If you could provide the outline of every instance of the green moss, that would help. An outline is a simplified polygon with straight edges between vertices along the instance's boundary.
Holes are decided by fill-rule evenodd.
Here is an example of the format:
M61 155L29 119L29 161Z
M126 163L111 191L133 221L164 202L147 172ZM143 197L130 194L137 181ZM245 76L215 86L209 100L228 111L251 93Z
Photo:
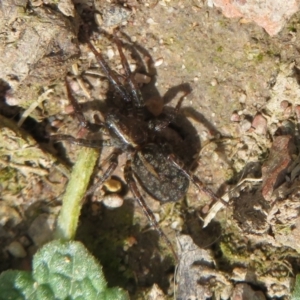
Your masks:
M223 46L219 46L217 49L217 52L222 52L223 50Z
M262 61L264 57L263 53L259 53L256 57L256 61L259 62L261 62Z
M17 173L15 169L8 167L6 167L0 170L0 183L3 183L12 179L16 176Z
M291 32L295 32L296 34L297 30L296 27L293 25L291 25L286 28Z

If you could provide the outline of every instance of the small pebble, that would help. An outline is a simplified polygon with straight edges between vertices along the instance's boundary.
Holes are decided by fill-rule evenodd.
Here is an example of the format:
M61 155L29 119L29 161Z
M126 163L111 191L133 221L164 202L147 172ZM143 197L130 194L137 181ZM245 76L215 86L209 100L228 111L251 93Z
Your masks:
M5 99L7 104L11 106L14 106L19 104L19 102L18 98L14 97L14 94L12 89L11 89L7 91L5 95Z
M120 181L115 179L111 179L113 178L109 179L102 185L108 190L106 191L108 191L113 193L118 192L122 189L122 185Z
M251 122L249 120L245 119L243 119L240 123L240 127L242 132L244 132L248 131L251 127Z
M128 9L118 5L112 5L105 7L102 11L102 18L96 19L100 24L103 27L114 27L127 21L131 15L133 13Z
M290 106L290 104L287 100L283 100L282 102L281 100L280 107L283 111L284 110Z
M104 197L102 202L107 208L111 208L111 209L120 207L121 206L122 206L124 201L122 197L117 194L113 193L114 194L109 194L105 196Z
M261 114L257 114L254 118L251 125L255 130L256 133L259 134L263 135L267 133L267 121Z
M132 64L129 64L130 71L133 72L136 70L137 66L135 63L130 63Z
M158 213L154 213L154 215L156 222L158 222L159 224L160 220L160 215Z
M33 241L36 246L40 247L44 244L49 241L53 238L53 232L54 226L56 221L54 216L43 213L36 217L36 218L31 224L28 230L28 234L29 236Z
M178 227L179 223L178 221L174 221L173 223L172 221L171 227L172 229L176 229Z
M152 18L148 18L146 22L149 24L157 24Z
M235 113L232 114L230 120L233 122L239 122L240 120L240 115L239 114L235 112Z
M16 241L14 241L8 245L7 249L11 255L18 258L22 258L26 257L27 254L23 246L20 242Z
M114 50L110 48L110 50L109 48L106 52L106 54L109 60L111 60L114 56L115 55Z
M158 58L154 63L154 67L157 67L163 64L164 60L163 58Z
M69 80L71 81L68 81L70 87L73 92L78 93L80 90L81 92L81 89L77 81L73 80Z
M213 78L210 83L212 87L213 86L216 86L218 83L217 79Z
M241 103L245 103L246 101L246 95L242 93L239 98L239 102Z

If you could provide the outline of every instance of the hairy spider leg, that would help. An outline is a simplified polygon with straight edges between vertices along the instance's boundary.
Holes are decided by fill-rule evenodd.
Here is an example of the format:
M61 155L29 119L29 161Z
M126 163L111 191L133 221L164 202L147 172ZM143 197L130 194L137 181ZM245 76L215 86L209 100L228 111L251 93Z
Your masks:
M50 139L56 142L61 141L66 141L73 144L82 146L90 148L95 148L110 147L112 146L110 140L89 140L78 138L74 138L73 136L64 134L56 134L58 135L54 135L50 136Z
M106 164L107 162L109 166L108 167L103 174L100 180L88 189L86 193L85 192L85 197L92 194L95 190L103 184L112 174L118 165L118 156L122 153L116 149L105 159Z
M137 201L141 207L144 213L148 219L151 226L153 226L155 229L159 234L159 236L163 238L168 246L171 250L176 260L177 261L178 261L178 257L171 242L162 230L158 224L153 213L149 207L148 206L145 200L141 194L138 188L135 180L133 176L133 173L131 165L131 160L127 160L124 170L124 176L129 188Z
M144 107L144 100L133 78L132 73L130 69L130 67L126 57L122 49L122 42L115 36L114 35L114 40L117 46L121 60L122 65L125 72L126 78L129 84L133 99L134 105L136 108L140 108Z
M180 160L180 159L173 154L171 154L168 156L168 160L177 168L182 171L185 175L198 189L198 190L202 191L212 199L215 201L219 201L225 205L228 206L228 205L229 204L219 197L213 192L205 186L203 182L196 176L191 174L190 173L187 169L183 167L184 165Z
M132 102L132 100L130 96L120 82L114 71L111 69L104 59L101 53L97 51L93 44L87 39L87 43L91 51L94 53L95 57L101 68L108 80L115 89L117 91L124 101L128 102Z
M80 126L85 128L89 130L90 131L94 132L105 129L105 127L104 123L100 124L96 124L88 122L85 118L80 108L80 106L77 100L74 96L72 91L68 80L66 78L67 95L70 102L74 110L74 113L80 124ZM70 143L91 148L102 148L103 146L110 147L112 146L110 140L87 140L79 138L74 138L74 137L70 135L60 134L56 134L58 135L54 135L50 136L50 139L54 141L66 141Z

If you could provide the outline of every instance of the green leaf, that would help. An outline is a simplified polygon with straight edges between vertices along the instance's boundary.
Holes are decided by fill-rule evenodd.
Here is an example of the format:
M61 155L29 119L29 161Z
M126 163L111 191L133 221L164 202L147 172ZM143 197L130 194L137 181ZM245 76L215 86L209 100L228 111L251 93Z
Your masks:
M118 288L108 289L101 267L96 260L86 249L81 243L73 241L67 242L56 240L47 244L36 253L33 260L33 272L17 271L6 271L0 275L0 300L43 300L56 300L60 299L71 300L93 300L97 299L110 300L125 300L129 299L127 293Z
M291 300L300 300L300 274L297 274L295 282L295 286L291 297Z

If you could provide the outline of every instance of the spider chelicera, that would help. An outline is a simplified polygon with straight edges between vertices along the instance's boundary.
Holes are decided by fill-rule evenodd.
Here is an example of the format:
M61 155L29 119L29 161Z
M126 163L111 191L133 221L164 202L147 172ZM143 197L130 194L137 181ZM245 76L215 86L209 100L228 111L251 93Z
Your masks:
M118 164L119 154L126 153L128 157L124 170L124 177L129 189L142 208L150 223L164 239L177 260L177 255L171 243L158 224L153 213L142 195L136 182L151 196L162 203L178 201L186 195L190 181L195 184L198 189L203 191L216 201L220 200L214 193L204 186L202 182L186 168L181 160L173 153L171 144L159 134L164 129L169 126L179 112L184 96L180 98L173 113L163 113L156 117L146 111L144 100L134 79L127 60L122 49L122 43L118 38L114 37L121 60L125 75L122 82L119 75L108 66L101 53L97 51L91 42L87 39L87 44L95 56L103 72L123 102L121 108L109 110L101 124L93 124L86 120L79 104L73 94L67 79L66 82L68 97L81 126L91 131L101 129L109 135L110 139L96 140L90 140L75 138L69 135L60 134L50 137L57 142L63 140L75 144L87 147L98 148L105 146L114 148L105 161L108 165L100 180L87 191L86 196L91 194L107 180L112 175Z

